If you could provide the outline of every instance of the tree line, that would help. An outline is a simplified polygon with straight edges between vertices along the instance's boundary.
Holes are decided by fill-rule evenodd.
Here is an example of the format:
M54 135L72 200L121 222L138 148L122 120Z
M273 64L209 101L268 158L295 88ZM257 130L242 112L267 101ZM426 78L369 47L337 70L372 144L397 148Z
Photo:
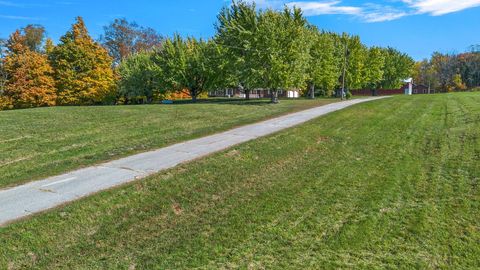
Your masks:
M257 89L270 90L272 102L278 102L278 90L292 89L301 90L310 97L317 95L330 96L344 85L346 89L365 88L398 88L411 74L414 62L411 57L392 48L368 47L363 44L358 36L322 31L307 22L300 9L287 7L281 11L268 9L260 10L252 3L236 1L220 10L215 27L215 35L208 40L176 35L165 39L154 30L123 19L117 19L104 28L104 33L97 42L89 34L82 18L78 17L68 32L62 36L57 44L45 37L45 29L38 25L30 25L15 32L0 47L0 108L23 108L59 105L121 104L150 103L184 93L195 101L211 90L238 88L244 91L248 100L250 91Z
M468 52L457 54L444 54L436 52L432 55L430 59L426 59L415 64L414 75L415 82L426 86L433 91L442 92L462 91L475 89L480 90L480 46L472 46L470 51Z

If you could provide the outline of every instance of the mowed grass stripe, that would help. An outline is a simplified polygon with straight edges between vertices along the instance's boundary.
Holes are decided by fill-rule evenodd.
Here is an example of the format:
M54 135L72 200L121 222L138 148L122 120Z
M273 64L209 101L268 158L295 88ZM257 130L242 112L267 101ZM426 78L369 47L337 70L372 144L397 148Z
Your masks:
M278 106L269 104L267 100L219 100L193 104L130 106L80 107L66 107L44 108L0 112L0 188L11 186L55 175L90 165L140 152L163 147L175 143L199 137L284 114L330 103L336 101L332 99L301 100L284 100Z
M0 230L0 266L51 268L56 267L98 269L104 268L171 269L202 268L313 268L398 269L427 268L478 269L480 232L478 224L480 209L478 183L480 172L478 160L480 127L479 93L426 96L398 97L355 106L274 135L254 141L151 177L146 180L102 193Z

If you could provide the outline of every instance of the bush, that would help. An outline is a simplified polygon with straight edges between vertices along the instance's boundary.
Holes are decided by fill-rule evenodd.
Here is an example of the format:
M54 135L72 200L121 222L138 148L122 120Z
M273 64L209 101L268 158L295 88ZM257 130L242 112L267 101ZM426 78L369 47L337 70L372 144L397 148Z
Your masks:
M480 92L480 87L476 87L469 90L472 92Z
M352 93L349 91L347 91L346 95L346 99L351 99L352 97Z
M0 96L0 110L3 110L12 109L13 107L12 101L10 99L6 97Z

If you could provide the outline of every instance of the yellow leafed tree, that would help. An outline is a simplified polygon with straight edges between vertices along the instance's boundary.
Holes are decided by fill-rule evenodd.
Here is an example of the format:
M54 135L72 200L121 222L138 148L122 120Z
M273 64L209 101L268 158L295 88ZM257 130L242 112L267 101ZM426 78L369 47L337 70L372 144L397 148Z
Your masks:
M56 95L54 81L52 76L53 70L49 64L46 55L30 50L25 42L25 36L19 31L15 31L11 36L8 42L8 51L4 61L4 69L8 75L4 95L15 108L26 108L42 106L51 106L55 105Z
M115 96L115 80L114 73L111 67L112 63L112 59L108 54L106 50L91 38L81 17L77 17L76 21L71 30L61 37L60 42L52 51L50 55L52 64L54 68L57 89L58 103L65 105L86 105L99 104L107 102Z

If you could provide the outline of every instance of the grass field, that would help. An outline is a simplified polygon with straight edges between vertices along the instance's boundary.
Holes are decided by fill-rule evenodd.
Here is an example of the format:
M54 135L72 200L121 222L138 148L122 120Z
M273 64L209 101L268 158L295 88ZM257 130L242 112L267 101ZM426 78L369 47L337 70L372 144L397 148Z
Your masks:
M198 104L158 105L136 106L75 107L62 107L9 111L0 112L0 188L58 174L81 167L164 146L189 139L195 138L278 115L332 102L332 99L302 100L284 100L278 106L269 104L267 100L254 100L250 102L226 100L215 100Z
M114 190L107 191L24 221L0 229L0 268L15 268L150 269L220 268L285 269L386 269L480 269L480 191L480 94L465 93L426 96L398 97L359 105L326 116L289 130L248 143Z

